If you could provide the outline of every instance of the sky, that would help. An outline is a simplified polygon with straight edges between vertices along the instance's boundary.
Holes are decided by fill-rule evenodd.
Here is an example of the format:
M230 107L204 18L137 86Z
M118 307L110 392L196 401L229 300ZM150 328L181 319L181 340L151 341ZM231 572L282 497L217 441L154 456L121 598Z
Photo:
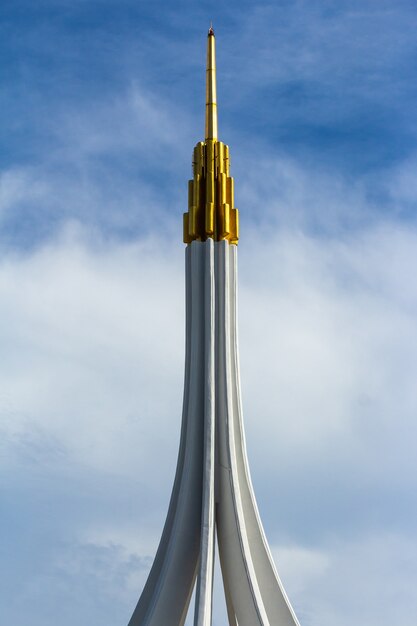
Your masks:
M174 474L180 428L184 358L184 247L181 234L193 145L204 138L205 38L211 19L216 33L220 139L229 145L242 231L239 243L239 325L243 402L249 461L262 520L280 575L302 626L414 626L417 622L417 287L415 278L417 265L417 8L414 1L234 0L227 2L144 0L3 0L0 10L1 103L0 202L0 623L16 626L126 626L149 571L165 519ZM213 626L226 624L220 581L217 575Z

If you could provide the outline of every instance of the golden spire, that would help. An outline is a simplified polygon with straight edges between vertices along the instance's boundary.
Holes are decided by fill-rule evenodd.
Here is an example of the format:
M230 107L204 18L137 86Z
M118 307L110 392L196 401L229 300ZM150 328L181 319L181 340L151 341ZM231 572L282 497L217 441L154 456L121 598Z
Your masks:
M207 51L206 88L205 141L198 143L194 149L193 158L193 180L189 180L188 207L188 212L184 214L184 242L188 244L195 240L205 241L208 237L217 240L226 240L233 244L238 244L238 211L234 206L234 182L230 174L229 148L217 139L216 65L215 58L215 38L212 25L208 31Z
M217 122L217 109L216 86L216 69L215 46L215 37L213 29L211 25L208 32L207 47L206 82L206 106L205 129L205 138L216 140L218 131Z

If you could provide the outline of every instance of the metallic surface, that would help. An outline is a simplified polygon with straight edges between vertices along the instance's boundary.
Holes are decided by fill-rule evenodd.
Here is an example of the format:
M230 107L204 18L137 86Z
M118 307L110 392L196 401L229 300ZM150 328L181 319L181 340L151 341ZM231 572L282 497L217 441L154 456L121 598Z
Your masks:
M175 479L166 522L154 562L129 626L184 626L193 589L196 582L194 626L212 626L213 580L216 533L227 608L229 626L299 626L275 568L260 519L251 482L246 451L241 403L237 325L237 249L232 233L235 226L230 208L233 204L233 182L229 175L228 147L210 137L194 149L194 179L189 186L190 211L187 215L187 231L195 235L187 240L186 255L186 348L183 411L180 445ZM230 207L228 213L219 213L219 197ZM214 35L209 32L209 48L213 50Z
M207 41L206 99L205 141L197 144L194 149L193 158L193 180L189 180L188 193L188 212L184 213L183 226L183 240L187 244L194 240L204 241L209 238L219 241L224 239L233 244L237 244L239 235L238 211L234 206L234 186L233 179L230 175L230 162L228 146L217 140L216 62L215 57L215 40L214 31L210 29Z
M215 38L213 29L211 27L208 35L207 52L206 75L206 113L205 136L206 139L216 140L218 131L217 126L217 105L216 82L216 69L215 46Z

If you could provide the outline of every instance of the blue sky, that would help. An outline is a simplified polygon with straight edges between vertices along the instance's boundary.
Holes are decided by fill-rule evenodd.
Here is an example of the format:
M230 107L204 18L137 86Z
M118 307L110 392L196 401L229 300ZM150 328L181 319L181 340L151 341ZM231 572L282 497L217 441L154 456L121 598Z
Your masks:
M1 84L0 219L0 489L1 623L23 626L126 625L138 597L160 536L173 478L181 417L184 315L182 221L193 146L203 135L206 28L212 19L217 39L220 137L230 145L241 226L240 257L240 335L243 399L250 462L261 515L286 588L303 626L391 625L415 626L417 619L416 461L417 369L417 221L416 8L414 2L261 2L73 1L16 2L3 2L0 11ZM218 583L214 626L225 624Z

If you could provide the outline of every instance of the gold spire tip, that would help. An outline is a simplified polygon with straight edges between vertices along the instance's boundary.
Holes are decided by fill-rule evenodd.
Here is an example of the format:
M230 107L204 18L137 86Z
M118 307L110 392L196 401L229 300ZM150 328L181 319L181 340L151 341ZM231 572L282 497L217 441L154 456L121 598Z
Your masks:
M206 112L205 135L205 140L209 139L215 141L217 140L217 110L216 87L216 71L215 48L215 39L212 24L208 33L207 46L206 84Z
M208 32L207 47L205 132L205 140L197 143L194 149L193 158L193 180L189 180L188 195L188 211L184 213L183 228L184 242L189 245L193 240L206 241L209 237L216 241L227 240L230 244L237 245L239 236L239 221L238 210L234 205L234 184L233 179L230 175L230 166L229 147L218 140L217 125L216 69L215 51L216 43L212 23Z

